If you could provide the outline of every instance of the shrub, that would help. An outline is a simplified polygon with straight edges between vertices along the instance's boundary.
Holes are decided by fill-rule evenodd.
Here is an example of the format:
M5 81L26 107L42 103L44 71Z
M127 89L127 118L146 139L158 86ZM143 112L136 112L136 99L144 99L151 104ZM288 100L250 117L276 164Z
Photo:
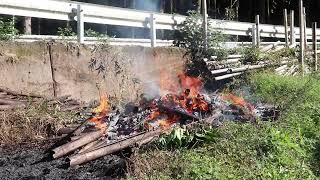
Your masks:
M221 45L226 40L226 36L220 32L213 29L208 22L208 50L205 50L204 45L204 38L202 22L202 15L195 11L189 11L188 13L189 15L184 22L180 25L179 34L175 41L175 45L179 47L186 48L196 61L197 57L214 55L221 56L221 55L226 56L226 54L221 52L224 50Z
M8 18L0 17L0 40L4 40L5 41L10 40L18 35L18 31L15 27L15 19L13 18Z

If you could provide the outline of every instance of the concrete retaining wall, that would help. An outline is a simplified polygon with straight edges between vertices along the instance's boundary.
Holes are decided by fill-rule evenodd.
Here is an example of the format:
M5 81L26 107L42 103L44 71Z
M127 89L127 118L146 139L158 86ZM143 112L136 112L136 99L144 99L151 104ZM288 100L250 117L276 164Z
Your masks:
M143 86L141 83L141 78L148 79L148 76L159 76L159 72L164 70L170 73L175 74L183 71L185 60L184 56L185 52L177 48L161 48L129 47L93 46L87 46L75 44L69 44L45 42L25 43L8 43L2 42L0 45L0 87L25 94L31 94L49 97L53 97L55 92L57 97L66 95L70 95L76 99L87 102L99 98L99 92L107 92L112 98L125 100L135 100L143 90ZM99 74L97 69L101 65L105 67L105 71ZM92 62L96 63L93 69L88 68Z

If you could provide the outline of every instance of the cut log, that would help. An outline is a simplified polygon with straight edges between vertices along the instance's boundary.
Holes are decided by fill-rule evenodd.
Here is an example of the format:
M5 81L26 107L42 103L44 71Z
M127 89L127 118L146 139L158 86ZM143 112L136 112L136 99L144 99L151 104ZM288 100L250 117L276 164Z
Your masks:
M53 149L53 158L55 158L56 159L61 157L91 142L96 140L104 135L104 132L101 130L93 132L92 132L83 137L79 138L79 139L63 145L59 147Z
M142 142L142 141L151 137L155 137L160 135L162 131L161 129L157 129L159 130L152 131L142 134L136 136L125 140L108 145L92 151L72 156L68 159L71 167L85 163L96 159L104 156L118 151L136 144L138 142Z

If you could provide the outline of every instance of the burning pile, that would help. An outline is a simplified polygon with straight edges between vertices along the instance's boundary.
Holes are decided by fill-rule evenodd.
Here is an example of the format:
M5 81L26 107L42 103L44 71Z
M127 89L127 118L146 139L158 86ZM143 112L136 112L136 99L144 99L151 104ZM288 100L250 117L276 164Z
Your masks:
M65 132L66 134L62 141L64 145L58 144L52 150L54 158L59 158L74 152L76 152L68 158L71 166L78 165L101 157L134 145L143 145L153 140L162 133L169 130L172 126L180 124L188 124L195 121L204 121L204 119L210 119L209 123L216 124L225 119L242 120L253 120L257 118L263 119L277 116L275 108L261 105L255 106L248 103L242 98L229 93L220 94L214 93L210 95L202 91L202 86L201 79L196 77L190 77L183 74L179 75L176 82L169 80L166 75L162 75L159 83L161 91L159 97L148 98L143 96L138 106L132 106L130 112L109 112L107 99L106 95L101 96L100 105L94 109L95 116L89 118L78 127L69 132Z

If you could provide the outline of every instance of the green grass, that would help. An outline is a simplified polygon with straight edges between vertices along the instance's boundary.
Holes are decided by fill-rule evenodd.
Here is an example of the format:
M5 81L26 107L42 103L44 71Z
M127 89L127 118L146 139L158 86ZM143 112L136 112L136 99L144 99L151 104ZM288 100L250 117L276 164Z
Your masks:
M180 145L178 149L170 148L166 150L153 150L141 153L135 157L137 161L144 159L148 157L150 163L141 163L138 171L131 173L134 178L136 174L139 174L139 179L143 178L148 179L318 179L320 175L320 128L319 124L320 120L320 79L316 75L305 77L286 77L270 74L260 73L251 76L248 83L253 89L255 94L264 101L276 104L281 108L281 117L275 122L242 123L230 122L226 123L222 128L216 129L212 129L215 135L214 140L196 146L192 148ZM162 165L153 166L153 161L162 162ZM148 164L147 170L143 168Z

